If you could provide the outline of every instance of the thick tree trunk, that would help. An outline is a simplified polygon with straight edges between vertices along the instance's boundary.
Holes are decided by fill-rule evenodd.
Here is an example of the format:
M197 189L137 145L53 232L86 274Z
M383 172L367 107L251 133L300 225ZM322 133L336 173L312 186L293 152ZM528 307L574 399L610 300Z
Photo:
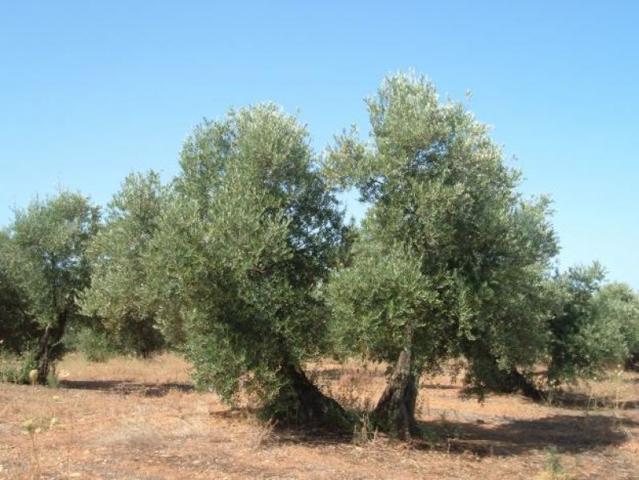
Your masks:
M636 354L631 355L631 357L626 360L625 365L625 369L631 371L639 371L639 353L634 353Z
M387 386L380 398L372 416L373 421L377 426L391 435L403 439L408 439L417 432L417 425L415 417L415 410L417 395L417 380L412 369L411 351L407 349L401 352L390 378Z
M541 401L545 399L543 392L528 378L517 370L517 368L512 367L510 371L497 371L494 376L485 386L485 390L501 393L507 393L509 394L518 392L535 401Z
M476 350L469 349L469 357L475 359L479 366L479 371L484 372L480 379L484 386L476 389L481 395L485 390L502 393L513 393L520 392L525 396L533 400L538 401L544 400L543 392L525 375L520 372L516 366L511 366L509 370L502 370L499 366L498 359L493 355L485 344L475 344L471 346Z
M277 421L279 426L288 427L309 427L333 431L350 432L352 424L345 410L334 400L324 395L308 378L299 366L292 364L286 364L281 373L286 383L274 400L264 407L263 414L268 417Z
M36 361L38 374L37 377L37 382L41 384L45 383L47 378L50 366L49 363L49 340L51 329L51 325L46 325L44 332L39 341L39 346L36 355Z
M37 381L41 384L46 384L48 375L53 364L57 360L62 356L63 351L62 338L64 334L67 321L66 311L59 315L57 324L55 326L47 325L39 341L38 349L36 353L36 361L38 373Z
M536 401L541 401L545 398L542 391L535 386L527 377L520 373L514 366L508 374L508 382L513 386L512 390L521 392L525 396Z

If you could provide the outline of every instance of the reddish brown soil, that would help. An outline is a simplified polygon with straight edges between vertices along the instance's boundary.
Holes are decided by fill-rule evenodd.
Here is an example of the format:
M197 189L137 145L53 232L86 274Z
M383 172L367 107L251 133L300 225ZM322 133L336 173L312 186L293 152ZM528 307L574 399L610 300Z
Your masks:
M229 409L213 393L197 393L191 388L187 364L176 356L166 355L147 361L119 358L103 364L89 363L72 354L59 365L60 389L0 384L0 479L248 479L535 479L596 479L639 479L639 374L613 372L602 381L576 387L558 404L536 404L516 395L490 396L482 403L460 397L460 385L443 376L422 380L419 402L419 418L431 438L429 442L397 443L379 435L364 443L362 433L344 438L329 438L291 432L277 432L258 423L246 408ZM348 407L361 409L372 404L383 388L384 378L382 367L349 363L343 366L327 362L312 367L317 382Z

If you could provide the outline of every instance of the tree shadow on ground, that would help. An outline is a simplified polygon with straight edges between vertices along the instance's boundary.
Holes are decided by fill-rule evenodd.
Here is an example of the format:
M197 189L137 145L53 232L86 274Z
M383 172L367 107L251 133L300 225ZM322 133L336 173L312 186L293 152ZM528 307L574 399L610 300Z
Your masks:
M429 450L442 451L453 454L471 454L479 456L514 456L555 447L559 452L574 453L590 452L622 444L629 439L627 429L639 427L639 422L628 418L618 418L611 415L555 415L537 419L515 420L494 424L479 418L476 422L442 420L417 422L424 433L423 438L414 438L409 442L397 441L397 445L407 446L420 450ZM328 432L324 430L294 429L289 428L283 429L274 428L267 443L274 445L303 445L308 447L332 445L337 446L348 446L354 443L361 444L360 434ZM255 409L246 407L212 414L221 418L246 418L257 413ZM383 434L375 434L379 438L388 438Z
M639 409L639 400L620 400L611 395L590 395L585 393L560 390L555 391L543 390L539 390L540 398L535 398L522 394L523 398L530 402L541 405L574 410L582 410L586 411L597 410L609 410L613 409L622 410L630 410ZM466 388L461 388L459 394L461 399L477 398L477 393L470 389ZM491 392L495 395L513 395L513 393L507 393ZM428 388L448 388L447 386L443 385L438 387L425 386ZM456 388L452 386L450 388Z
M469 452L479 456L490 455L509 456L554 447L560 451L575 453L591 451L624 443L628 438L625 429L639 427L639 422L632 419L601 414L585 415L554 415L538 419L514 420L497 423L493 420L479 418L475 421L457 421L449 420L421 421L419 424L427 439L415 439L411 444L413 448L462 453ZM191 384L175 383L153 384L132 382L124 380L84 381L64 380L60 382L63 388L101 391L122 394L137 394L150 397L163 397L171 391L193 392L195 388ZM352 444L354 434L304 429L275 429L270 443L281 444L304 444L308 446L334 444ZM222 418L246 418L255 416L257 409L248 407L232 408L209 414Z
M603 408L623 410L633 410L639 408L639 400L628 400L626 401L617 399L613 396L599 395L595 396L577 392L560 391L555 393L550 398L548 396L549 404L556 407L564 407L574 409L592 410L593 409Z
M133 394L149 397L162 397L166 395L171 391L176 391L187 392L194 391L194 386L189 384L179 383L161 383L159 384L132 382L124 380L97 380L93 381L75 380L63 380L59 382L61 387L70 389L91 390L122 394L126 395Z
M485 423L443 421L419 422L419 426L424 433L424 438L414 438L409 443L397 441L397 445L406 445L416 449L442 451L452 454L471 454L479 456L514 456L555 447L559 452L576 453L591 452L624 443L629 438L624 429L638 427L639 423L633 420L602 415L579 416L557 415L538 419L516 420L496 425ZM339 434L320 431L286 430L275 432L268 442L275 445L290 444L303 444L307 446L344 445L353 445L355 436L351 434Z
M604 415L573 416L569 415L555 415L539 419L515 420L497 425L445 421L431 422L420 422L420 428L436 440L423 443L422 448L444 449L450 452L470 452L480 455L500 455L505 456L522 454L528 451L555 447L560 451L576 453L617 445L625 442L628 437L624 429L639 426L639 422L633 420Z

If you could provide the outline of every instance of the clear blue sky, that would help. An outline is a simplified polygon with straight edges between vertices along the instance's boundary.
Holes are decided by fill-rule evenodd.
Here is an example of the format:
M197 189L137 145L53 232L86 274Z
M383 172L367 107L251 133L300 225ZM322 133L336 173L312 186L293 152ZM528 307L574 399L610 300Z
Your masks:
M443 94L460 100L467 89L473 92L471 107L481 120L494 126L494 136L525 174L524 193L549 193L555 200L554 223L562 241L561 266L598 259L609 269L611 279L627 281L639 289L639 155L639 2L537 1L469 2L265 2L124 2L7 1L0 4L0 226L10 222L13 206L24 206L36 195L53 194L60 185L86 193L103 205L129 171L155 168L167 179L177 172L177 156L184 137L202 117L219 118L227 108L270 99L299 114L312 131L314 145L321 150L341 128L357 122L366 131L367 121L362 98L374 92L384 74L412 68L431 77Z

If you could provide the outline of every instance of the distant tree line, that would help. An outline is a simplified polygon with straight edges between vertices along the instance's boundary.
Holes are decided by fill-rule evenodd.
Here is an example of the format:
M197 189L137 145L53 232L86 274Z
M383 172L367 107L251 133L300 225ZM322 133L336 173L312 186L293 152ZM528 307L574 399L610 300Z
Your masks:
M0 233L0 354L20 359L13 381L26 381L27 372L36 369L41 384L67 349L89 344L96 360L109 351L146 356L169 348L183 353L194 366L194 380L200 388L211 388L230 403L243 391L260 403L262 416L289 425L349 429L353 416L321 391L304 370L307 362L329 356L387 361L391 367L387 385L371 415L376 427L403 439L416 433L415 406L420 378L453 360L463 362L467 392L482 395L487 391L520 392L534 398L567 382L600 374L606 367L622 364L631 369L639 360L639 294L623 283L605 283L604 269L597 263L557 272L558 241L550 219L549 198L525 198L518 192L520 173L507 165L489 130L462 103L440 100L434 86L421 76L400 74L386 78L376 94L367 100L371 135L362 140L354 128L339 135L322 156L312 150L306 126L271 103L230 111L223 119L198 125L182 147L179 174L165 186L155 172L128 175L104 212L79 193L63 192L17 211L13 222ZM336 196L339 191L355 189L369 208L360 225L346 222Z

